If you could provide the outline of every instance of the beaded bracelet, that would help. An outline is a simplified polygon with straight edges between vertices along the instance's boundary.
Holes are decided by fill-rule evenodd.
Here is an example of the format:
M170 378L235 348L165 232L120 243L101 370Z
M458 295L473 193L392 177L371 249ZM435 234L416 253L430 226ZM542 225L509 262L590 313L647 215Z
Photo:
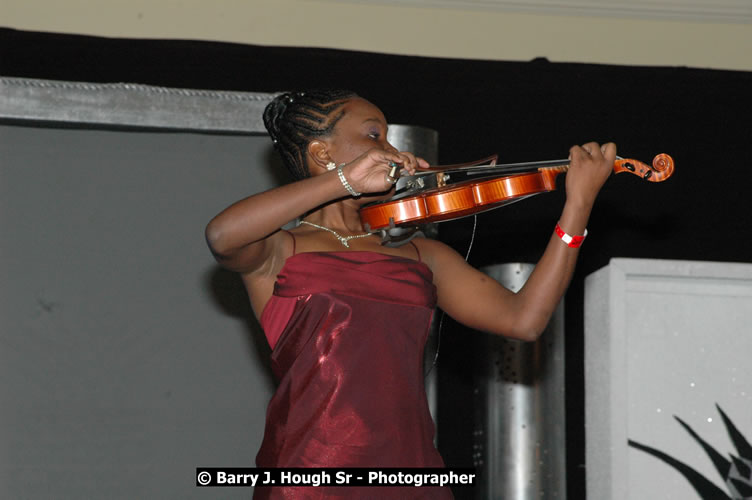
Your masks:
M345 163L341 163L337 168L337 173L340 180L342 184L345 188L353 197L357 197L363 194L354 190L345 177L343 170Z
M588 233L587 229L585 229L584 234L580 236L573 236L568 234L562 230L558 222L557 223L555 228L555 232L559 238L561 238L569 247L576 248L580 247L582 243L585 239Z

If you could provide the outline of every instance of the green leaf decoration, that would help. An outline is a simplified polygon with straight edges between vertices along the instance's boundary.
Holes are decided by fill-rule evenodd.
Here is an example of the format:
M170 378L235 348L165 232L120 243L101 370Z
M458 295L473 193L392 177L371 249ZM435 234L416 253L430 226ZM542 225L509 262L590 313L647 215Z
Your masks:
M675 415L674 417L704 449L712 461L724 481L728 480L729 473L731 466L731 462L718 452L704 440L687 424Z
M752 479L752 468L739 458L730 453L730 455L733 463L740 475L747 479Z
M690 466L654 448L644 445L632 440L628 440L629 445L656 457L675 468L679 472L687 479L703 500L733 500L725 492Z
M738 430L731 420L727 416L717 403L716 406L723 420L730 438L737 450L739 456L752 461L752 446Z
M675 415L673 416L679 423L706 452L724 481L725 485L736 499L752 499L752 446L723 411L716 402L716 407L721 416L729 436L739 455L729 454L731 460L727 459L702 438L685 422ZM687 479L703 500L732 500L725 492L690 466L656 449L629 439L628 445L654 456L675 468Z
M752 497L752 487L748 484L737 479L730 479L733 485L744 498Z

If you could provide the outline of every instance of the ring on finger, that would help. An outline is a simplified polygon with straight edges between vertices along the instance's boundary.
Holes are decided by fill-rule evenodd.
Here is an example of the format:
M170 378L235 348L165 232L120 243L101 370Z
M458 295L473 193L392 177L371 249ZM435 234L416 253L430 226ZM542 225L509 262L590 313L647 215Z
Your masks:
M391 167L388 173L387 172L387 177L393 179L391 182L395 182L397 177L399 176L399 172L401 167L393 162L390 162L389 166Z

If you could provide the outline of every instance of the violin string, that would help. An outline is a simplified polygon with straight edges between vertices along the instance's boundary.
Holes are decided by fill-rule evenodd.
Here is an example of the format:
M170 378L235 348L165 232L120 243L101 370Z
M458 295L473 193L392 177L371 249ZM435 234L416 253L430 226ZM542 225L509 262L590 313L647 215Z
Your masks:
M440 348L441 334L445 313L442 308L437 329L436 338L437 342L436 349L433 361L427 372L425 373L424 378L428 376L436 365L438 359ZM473 227L470 241L465 257L465 261L468 262L471 250L473 245L477 227L477 214L473 214Z

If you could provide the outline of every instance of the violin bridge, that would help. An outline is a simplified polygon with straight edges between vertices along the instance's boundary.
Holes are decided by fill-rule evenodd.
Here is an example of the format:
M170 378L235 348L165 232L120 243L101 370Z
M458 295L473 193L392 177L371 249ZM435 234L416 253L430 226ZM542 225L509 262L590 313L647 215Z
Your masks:
M449 179L449 175L441 172L436 174L437 187L442 187L446 186L447 180Z

